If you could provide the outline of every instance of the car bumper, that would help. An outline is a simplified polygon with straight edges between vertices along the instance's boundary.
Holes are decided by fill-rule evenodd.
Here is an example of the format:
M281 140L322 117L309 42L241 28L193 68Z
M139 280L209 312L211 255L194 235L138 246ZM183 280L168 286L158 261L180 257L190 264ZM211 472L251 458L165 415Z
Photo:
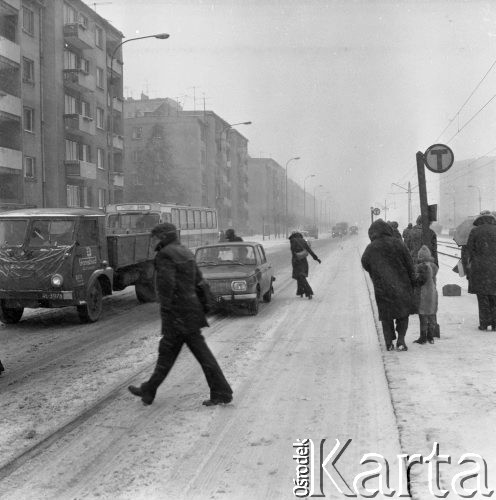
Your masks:
M226 301L230 302L234 301L238 301L253 300L257 298L257 294L255 293L248 293L250 294L234 295L236 294L226 295L221 295L217 296L217 301L219 302Z

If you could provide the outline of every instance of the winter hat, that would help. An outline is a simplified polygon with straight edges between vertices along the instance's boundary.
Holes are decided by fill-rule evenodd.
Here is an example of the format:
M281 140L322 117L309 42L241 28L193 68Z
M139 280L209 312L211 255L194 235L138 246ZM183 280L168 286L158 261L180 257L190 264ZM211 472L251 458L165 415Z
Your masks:
M171 223L165 222L167 223L162 223L155 226L151 231L151 235L156 237L161 240L169 238L173 235L177 235L177 229L175 225Z
M431 261L432 257L431 253L429 249L426 245L422 245L418 252L418 261L421 262Z
M225 236L228 237L232 237L236 234L235 233L234 229L230 228L225 231Z
M479 215L474 219L473 224L474 226L478 226L482 224L496 224L496 217L488 210L483 210L485 211L481 211Z

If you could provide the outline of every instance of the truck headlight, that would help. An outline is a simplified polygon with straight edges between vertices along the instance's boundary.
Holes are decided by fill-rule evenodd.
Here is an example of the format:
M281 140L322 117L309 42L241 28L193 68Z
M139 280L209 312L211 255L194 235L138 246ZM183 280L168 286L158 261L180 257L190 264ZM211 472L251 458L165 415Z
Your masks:
M246 281L242 280L244 281L234 281L231 283L231 287L233 291L235 291L242 292L247 290L247 285Z
M51 278L51 282L52 286L57 287L61 287L63 283L63 277L59 274L54 274Z

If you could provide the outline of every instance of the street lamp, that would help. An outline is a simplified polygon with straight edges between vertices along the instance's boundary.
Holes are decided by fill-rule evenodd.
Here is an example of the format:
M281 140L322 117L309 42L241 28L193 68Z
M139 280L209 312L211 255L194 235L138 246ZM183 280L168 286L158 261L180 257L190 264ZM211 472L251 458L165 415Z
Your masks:
M294 157L289 159L286 163L285 168L285 219L286 235L286 239L288 236L288 166L291 161L299 160L301 158L299 157Z
M306 176L304 180L304 212L303 223L306 224L306 186L305 188L306 181L308 178L315 177L315 174L311 174L307 176Z
M109 203L114 203L113 179L112 178L114 167L113 136L114 128L113 108L114 92L114 88L113 66L116 53L119 48L124 44L133 41L148 38L155 38L163 40L169 38L170 35L166 33L160 33L158 34L132 38L125 40L117 45L114 49L111 55L110 74L110 86L109 90L110 110L110 159L108 171Z
M323 186L324 185L319 185L314 188L313 196L314 200L314 229L316 229L316 202L315 193L318 188L322 188Z
M218 217L221 218L221 207L219 201L221 197L221 188L219 166L219 162L217 162L216 170L215 175L215 184L216 182L215 191L215 201L216 207L218 211ZM253 123L250 121L246 121L230 124L228 124L221 129L220 136L221 150L222 152L222 144L224 132L226 132L226 143L227 141L227 132L233 127L239 125L250 125ZM227 163L227 143L225 148L226 152L226 165ZM222 225L224 222L222 219ZM223 157L222 162L223 164Z
M468 187L472 188L476 188L478 190L479 194L479 199L478 197L479 203L479 214L482 210L481 205L481 191L479 187L474 185L468 185Z

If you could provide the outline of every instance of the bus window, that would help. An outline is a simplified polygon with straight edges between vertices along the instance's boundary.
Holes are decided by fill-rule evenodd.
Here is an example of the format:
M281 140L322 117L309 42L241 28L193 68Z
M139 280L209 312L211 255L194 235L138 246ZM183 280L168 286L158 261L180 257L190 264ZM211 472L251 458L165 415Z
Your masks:
M213 222L213 226L211 227L216 228L217 228L217 214L216 212L212 212Z
M207 227L206 220L206 212L205 210L201 210L200 212L201 222L201 226L200 224L201 229L205 229Z
M193 229L195 228L194 221L194 212L192 209L188 209L187 212L188 222L188 226L187 224L188 229Z
M201 221L200 214L200 210L194 210L194 228L196 229L200 229L201 227Z
M180 214L180 228L183 229L187 229L187 210L185 209L181 209L179 210Z
M162 213L161 221L162 223L169 222L169 223L172 222L171 214L169 213Z
M207 228L212 228L212 213L211 211L207 211Z
M177 227L175 228L180 228L179 214L179 210L174 208L172 210L172 223Z

